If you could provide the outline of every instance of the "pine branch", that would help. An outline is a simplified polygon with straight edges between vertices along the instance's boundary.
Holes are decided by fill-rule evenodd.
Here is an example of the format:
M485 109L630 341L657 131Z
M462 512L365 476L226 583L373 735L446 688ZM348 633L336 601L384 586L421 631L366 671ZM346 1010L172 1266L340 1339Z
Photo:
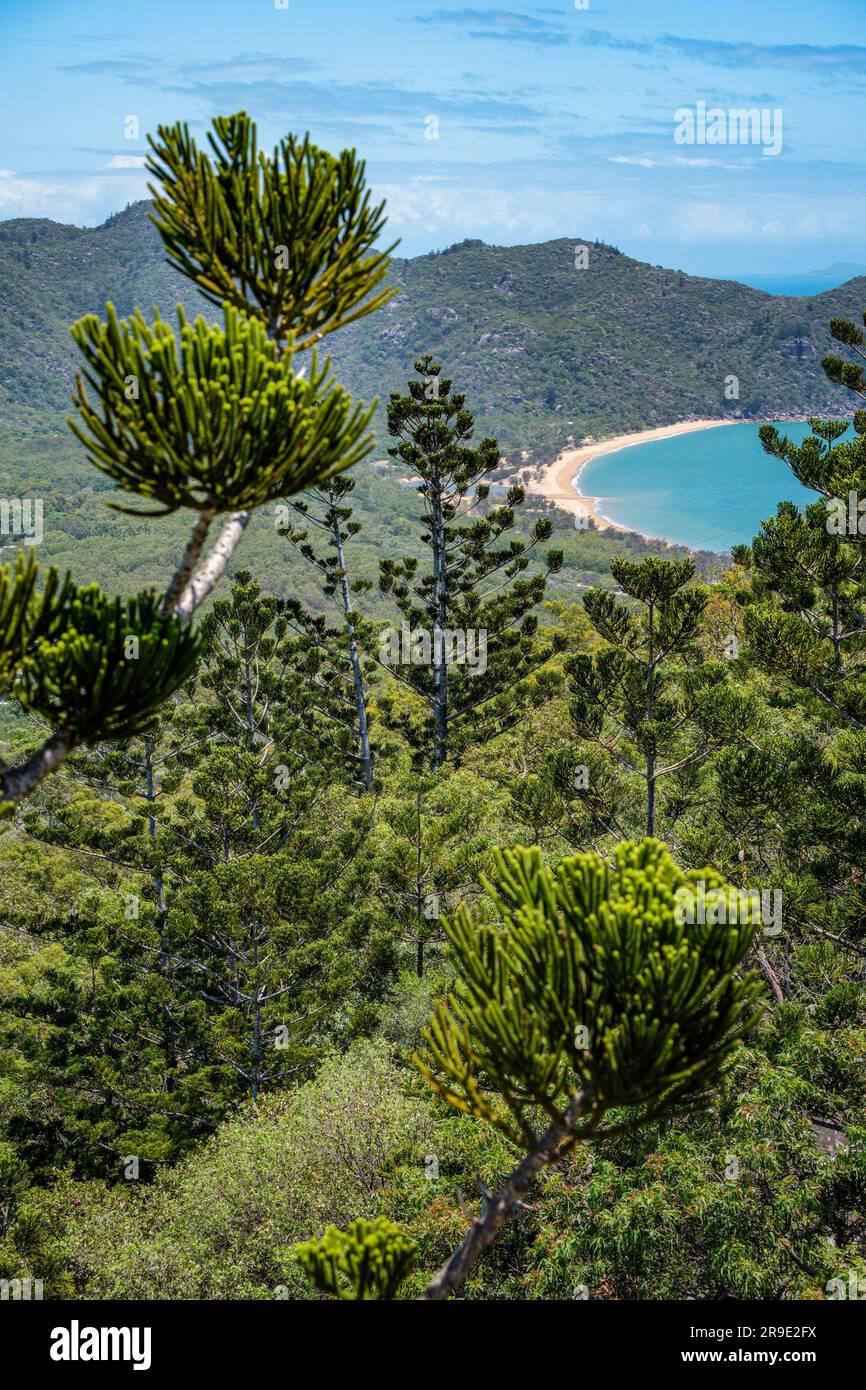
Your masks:
M230 514L212 551L183 589L175 609L177 614L187 620L213 590L225 572L249 522L250 511L240 511Z
M197 563L209 531L215 512L210 509L202 512L189 540L183 558L170 583L163 600L163 612L169 614L176 611L177 604L188 584Z
M535 1148L520 1161L501 1190L487 1204L483 1216L475 1221L470 1232L430 1282L421 1297L423 1301L442 1301L461 1285L469 1271L492 1242L498 1231L523 1205L522 1200L536 1176L546 1167L557 1162L562 1155L562 1145L585 1110L587 1098L583 1091L575 1094L562 1117L553 1121Z

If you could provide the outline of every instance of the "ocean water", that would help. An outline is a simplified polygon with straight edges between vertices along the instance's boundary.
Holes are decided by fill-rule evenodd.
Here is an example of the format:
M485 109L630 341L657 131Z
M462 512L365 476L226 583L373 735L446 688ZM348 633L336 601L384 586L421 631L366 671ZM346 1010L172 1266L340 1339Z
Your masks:
M857 277L866 275L866 266L853 262L841 262L834 265L805 273L794 274L734 275L731 279L773 295L801 297L825 293L842 285Z
M596 498L599 512L610 521L643 534L700 549L726 552L733 544L750 543L762 520L773 515L780 500L790 500L802 507L817 496L802 486L784 463L764 453L759 440L759 424L745 423L717 427L631 446L598 457L585 465L576 485L581 494ZM799 442L810 432L807 424L792 422L777 425L781 433Z
M794 276L790 277L774 276L742 278L738 281L775 296L808 297L824 293L836 288L845 281L819 276Z

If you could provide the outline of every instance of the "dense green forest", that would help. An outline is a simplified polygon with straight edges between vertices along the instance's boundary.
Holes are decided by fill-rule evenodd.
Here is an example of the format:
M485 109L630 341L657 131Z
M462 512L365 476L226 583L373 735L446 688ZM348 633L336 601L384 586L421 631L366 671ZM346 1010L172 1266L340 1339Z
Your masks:
M155 230L187 306L196 285L210 305L207 321L132 312L141 292L76 322L75 444L33 436L26 478L58 501L45 518L45 544L0 568L0 1277L58 1299L840 1299L866 1290L866 903L862 869L866 830L866 549L855 500L866 492L866 410L841 418L865 393L863 332L847 318L827 316L824 364L779 350L761 409L803 390L839 405L797 446L766 425L761 443L821 499L801 512L787 503L729 563L574 528L500 481L501 442L487 435L491 404L459 341L430 340L412 286L447 306L437 276L469 277L490 333L515 323L481 278L514 254L470 244L444 256L390 266L359 162L290 138L265 156L245 115L216 120L204 148L179 124L151 137ZM4 252L31 269L41 253L120 229L141 265L136 208L95 234L6 223ZM338 352L333 376L308 350L330 336L380 345L359 403ZM530 370L559 390L546 347ZM621 295L645 267L610 269ZM4 467L19 467L21 440L4 445Z

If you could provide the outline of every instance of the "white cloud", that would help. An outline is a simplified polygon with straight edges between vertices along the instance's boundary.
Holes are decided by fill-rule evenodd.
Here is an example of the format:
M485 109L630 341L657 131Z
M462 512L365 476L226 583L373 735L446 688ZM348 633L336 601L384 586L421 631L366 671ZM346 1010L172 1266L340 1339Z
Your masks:
M679 166L686 167L706 168L711 167L725 169L740 168L744 167L744 163L739 161L715 159L704 157L689 158L684 156L674 156L672 163Z
M147 155L114 155L102 168L107 170L112 169L142 169L145 167Z
M445 188L411 183L376 184L375 195L387 198L388 229L412 239L413 247L420 232L441 245L468 237L478 237L499 244L523 243L551 239L573 234L593 235L601 216L611 208L611 198L599 193L579 193L528 186L513 189L450 185ZM629 198L622 203L623 217L631 205Z
M866 219L866 195L844 207L804 205L796 189L769 200L763 196L700 197L692 190L663 188L642 194L637 208L632 190L587 189L522 181L517 188L475 185L456 177L445 186L392 178L375 186L375 195L387 198L388 229L404 240L398 254L412 255L432 245L442 246L473 236L498 245L523 244L574 236L585 238L600 235L635 255L650 242L645 255L671 263L662 247L713 245L735 243L778 246L809 241L828 244L857 237Z
M710 201L679 205L658 228L680 241L691 243L732 241L780 243L810 240L832 242L835 237L856 236L864 223L864 198L847 200L845 205L803 209L800 203L778 199L769 211L765 199L756 199L752 205Z
M382 170L383 179L373 179L373 196L387 199L388 231L404 241L398 254L412 255L474 236L499 245L524 244L566 237L589 238L599 235L633 253L670 264L676 247L728 244L777 246L808 242L829 245L856 242L866 219L866 195L851 195L843 204L804 202L798 186L781 189L770 199L746 182L738 195L721 196L701 174L702 158L692 178L687 169L674 170L666 155L653 162L657 169L638 200L625 175L611 171L608 186L582 184L579 169L531 170L525 163L508 170L441 168L433 172L401 167ZM47 175L0 170L0 218L43 217L80 225L96 225L125 204L147 196L145 171L140 167L141 156L114 156L105 170ZM616 156L618 164L650 156Z
M671 155L659 157L619 155L607 157L608 162L621 165L635 166L647 169L675 166L701 168L718 168L724 170L746 167L748 160L715 159L707 157L697 157L691 158L680 155Z
M0 170L0 219L27 217L47 217L60 222L94 226L126 204L147 196L146 181L143 172L129 170L113 175L97 174L85 176L56 176L20 175L9 169Z

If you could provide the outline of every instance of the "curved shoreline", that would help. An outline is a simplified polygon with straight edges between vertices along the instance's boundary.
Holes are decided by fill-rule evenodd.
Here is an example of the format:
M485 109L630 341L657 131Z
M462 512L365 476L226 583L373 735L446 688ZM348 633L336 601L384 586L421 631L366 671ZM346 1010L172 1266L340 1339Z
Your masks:
M748 423L741 420L715 420L688 421L615 436L562 451L553 463L545 467L541 477L525 484L527 494L535 494L576 516L590 517L600 530L634 531L613 521L600 512L598 505L601 499L581 493L578 487L580 475L591 459L640 444L674 437L695 431L735 424Z

